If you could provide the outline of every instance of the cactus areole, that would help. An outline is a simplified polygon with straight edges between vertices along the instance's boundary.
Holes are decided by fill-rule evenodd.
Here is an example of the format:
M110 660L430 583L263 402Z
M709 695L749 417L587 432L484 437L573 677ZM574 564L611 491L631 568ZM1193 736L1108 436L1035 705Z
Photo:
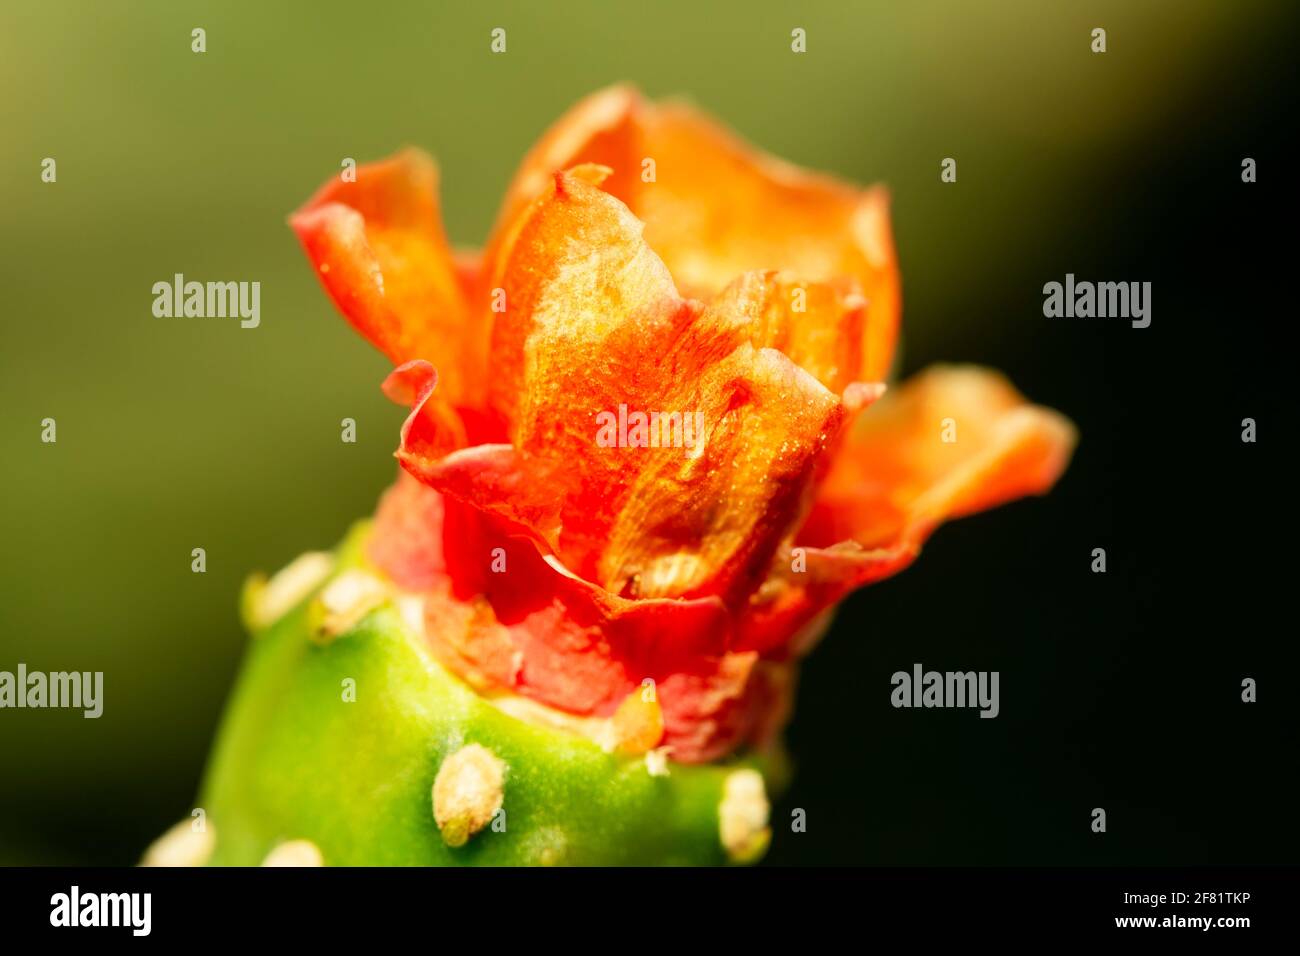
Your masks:
M768 845L769 794L781 781L778 737L789 714L796 668L845 594L905 568L942 521L1048 489L1066 466L1076 435L1066 418L1027 402L998 374L972 367L937 367L887 391L902 302L886 194L799 170L759 153L687 105L650 103L621 86L594 94L561 118L524 159L483 250L453 253L441 228L435 163L414 149L327 183L290 220L327 292L347 320L394 363L383 391L410 411L395 441L402 471L371 519L356 526L335 554L308 553L270 580L251 579L242 604L254 641L219 735L202 793L204 839L172 832L150 851L151 860L270 865L713 863L755 861Z

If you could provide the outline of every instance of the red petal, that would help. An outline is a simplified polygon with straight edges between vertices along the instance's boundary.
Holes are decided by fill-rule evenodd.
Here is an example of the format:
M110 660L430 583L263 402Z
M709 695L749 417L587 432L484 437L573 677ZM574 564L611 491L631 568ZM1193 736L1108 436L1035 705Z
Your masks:
M675 760L708 760L730 751L753 730L760 715L755 707L761 687L748 682L756 655L728 653L731 615L718 599L629 601L573 576L541 556L530 542L508 535L496 522L407 478L390 490L381 504L369 548L370 558L402 588L423 594L426 636L437 658L485 693L514 693L573 714L608 716L647 678L654 680L665 727L664 745L672 747Z

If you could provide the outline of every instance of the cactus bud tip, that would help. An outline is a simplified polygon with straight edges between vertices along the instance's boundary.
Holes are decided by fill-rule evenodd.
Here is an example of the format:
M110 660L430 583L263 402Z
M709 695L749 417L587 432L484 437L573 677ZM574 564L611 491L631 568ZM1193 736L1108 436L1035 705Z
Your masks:
M319 643L328 643L353 627L368 613L388 599L388 587L378 578L361 570L351 569L338 576L325 587L312 606L312 636Z
M262 867L320 867L324 865L322 853L312 841L299 839L280 843L269 853L262 863Z
M439 769L432 789L433 813L445 843L452 847L461 846L490 822L503 803L505 764L488 749L478 744L468 744L446 758Z
M723 798L719 806L719 826L720 840L730 859L736 862L752 862L764 853L770 840L771 833L768 825L770 810L761 773L752 769L742 769L731 772L725 780Z
M195 821L188 818L174 825L152 843L145 852L140 865L146 867L192 867L203 866L211 856L215 846L216 832L211 824L204 822L197 830Z

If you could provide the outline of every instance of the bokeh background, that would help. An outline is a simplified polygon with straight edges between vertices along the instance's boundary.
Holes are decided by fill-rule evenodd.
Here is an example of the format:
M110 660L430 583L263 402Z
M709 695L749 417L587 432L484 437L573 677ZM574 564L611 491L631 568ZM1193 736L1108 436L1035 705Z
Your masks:
M798 163L890 186L904 282L904 373L938 360L973 360L1003 369L1026 394L1073 417L1084 440L1056 493L943 528L911 571L854 597L808 665L789 741L798 775L777 806L772 863L1149 863L1294 861L1295 694L1280 651L1294 640L1288 564L1276 559L1284 429L1277 337L1295 310L1285 296L1294 239L1279 240L1294 106L1293 2L698 2L226 2L7 0L0 8L0 275L5 313L0 322L0 669L104 670L105 714L95 722L70 711L0 711L0 863L132 863L150 838L187 813L245 642L235 610L244 575L333 544L390 481L401 411L379 395L386 364L336 316L283 219L349 156L363 162L415 143L440 159L447 230L458 245L482 242L514 165L541 130L582 94L627 79L653 95L685 94L766 149ZM1000 669L1003 714L993 722L962 711L893 711L888 676L918 660L939 669ZM1041 285L1064 277L1153 281L1153 325L1043 319ZM262 327L243 331L234 320L154 319L150 286L175 274L262 283ZM1259 704L1239 702L1241 677L1259 680ZM1244 416L1259 420L1259 445L1238 440ZM489 54L489 31L507 28L508 54ZM807 810L808 833L788 833L791 807ZM1108 549L1108 574L1089 573L1092 548ZM338 441L343 416L359 421L357 444ZM1108 809L1109 832L1090 833L1092 807ZM1239 181L1244 156L1258 160L1260 183ZM40 182L41 158L58 160L58 184ZM208 573L190 573L190 550L207 548ZM939 162L958 159L958 183L940 183ZM58 444L39 442L44 417L57 418ZM1109 52L1091 54L1089 32L1107 29ZM807 29L808 53L789 52L793 27ZM207 53L190 52L193 27L207 29Z

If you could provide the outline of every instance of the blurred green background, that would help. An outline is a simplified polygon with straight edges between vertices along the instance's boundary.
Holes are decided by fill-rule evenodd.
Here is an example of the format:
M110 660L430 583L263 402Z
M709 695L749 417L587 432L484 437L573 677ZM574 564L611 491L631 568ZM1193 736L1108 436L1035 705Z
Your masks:
M1085 482L1114 468L1109 432L1118 403L1089 413L1090 395L1125 388L1103 365L1122 332L1051 331L1039 312L1041 283L1150 244L1158 210L1195 208L1200 198L1179 192L1193 160L1232 187L1241 156L1277 126L1295 4L1276 2L690 2L337 3L6 1L0 8L0 265L6 313L0 326L0 450L4 483L0 560L0 669L104 670L105 714L95 722L68 711L0 711L0 863L132 863L149 838L188 813L212 734L245 643L235 610L240 582L253 569L275 570L303 550L331 546L390 481L400 411L378 392L387 365L336 316L283 220L349 156L365 162L414 143L439 158L447 229L457 245L481 243L515 164L537 135L579 96L626 79L653 95L685 94L773 154L856 180L889 183L904 279L904 370L940 359L974 359L1005 369L1033 397L1078 419L1086 441L1060 504L1110 522L1109 499ZM933 833L924 820L946 816L942 792L898 804L914 821L878 817L867 800L896 770L882 753L849 755L864 789L812 819L856 812L855 822L800 843L778 836L773 857L787 861L1074 861L1092 852L1025 833L1018 844ZM1017 548L1054 525L1045 511L1005 525L977 518L979 542L941 533L900 592L892 583L853 599L828 648L950 626L925 617L925 585L947 587L964 573L950 558L1012 536ZM235 320L154 319L151 285L178 272L199 280L260 280L262 327L243 331ZM836 766L847 756L834 709L861 710L815 657L791 739L801 767ZM1034 630L1065 610L1049 593L1007 618L996 561L976 579L970 630ZM888 671L917 659L910 650L881 661L869 698L883 705ZM940 160L958 158L958 184L939 183ZM489 53L489 30L507 28L508 53ZM339 442L342 417L358 420L357 444ZM1155 328L1177 320L1157 289ZM835 774L806 771L804 787L835 786ZM190 573L191 548L207 549L207 574ZM790 30L807 29L808 53L790 53ZM58 444L40 443L40 421L57 419ZM1091 54L1089 32L1106 28L1109 52ZM57 159L58 183L40 182L42 158ZM190 29L207 29L207 53L191 53ZM1010 739L1002 772L1021 788ZM1099 278L1149 278L1117 266ZM794 791L807 807L822 791ZM910 844L887 839L901 825Z

